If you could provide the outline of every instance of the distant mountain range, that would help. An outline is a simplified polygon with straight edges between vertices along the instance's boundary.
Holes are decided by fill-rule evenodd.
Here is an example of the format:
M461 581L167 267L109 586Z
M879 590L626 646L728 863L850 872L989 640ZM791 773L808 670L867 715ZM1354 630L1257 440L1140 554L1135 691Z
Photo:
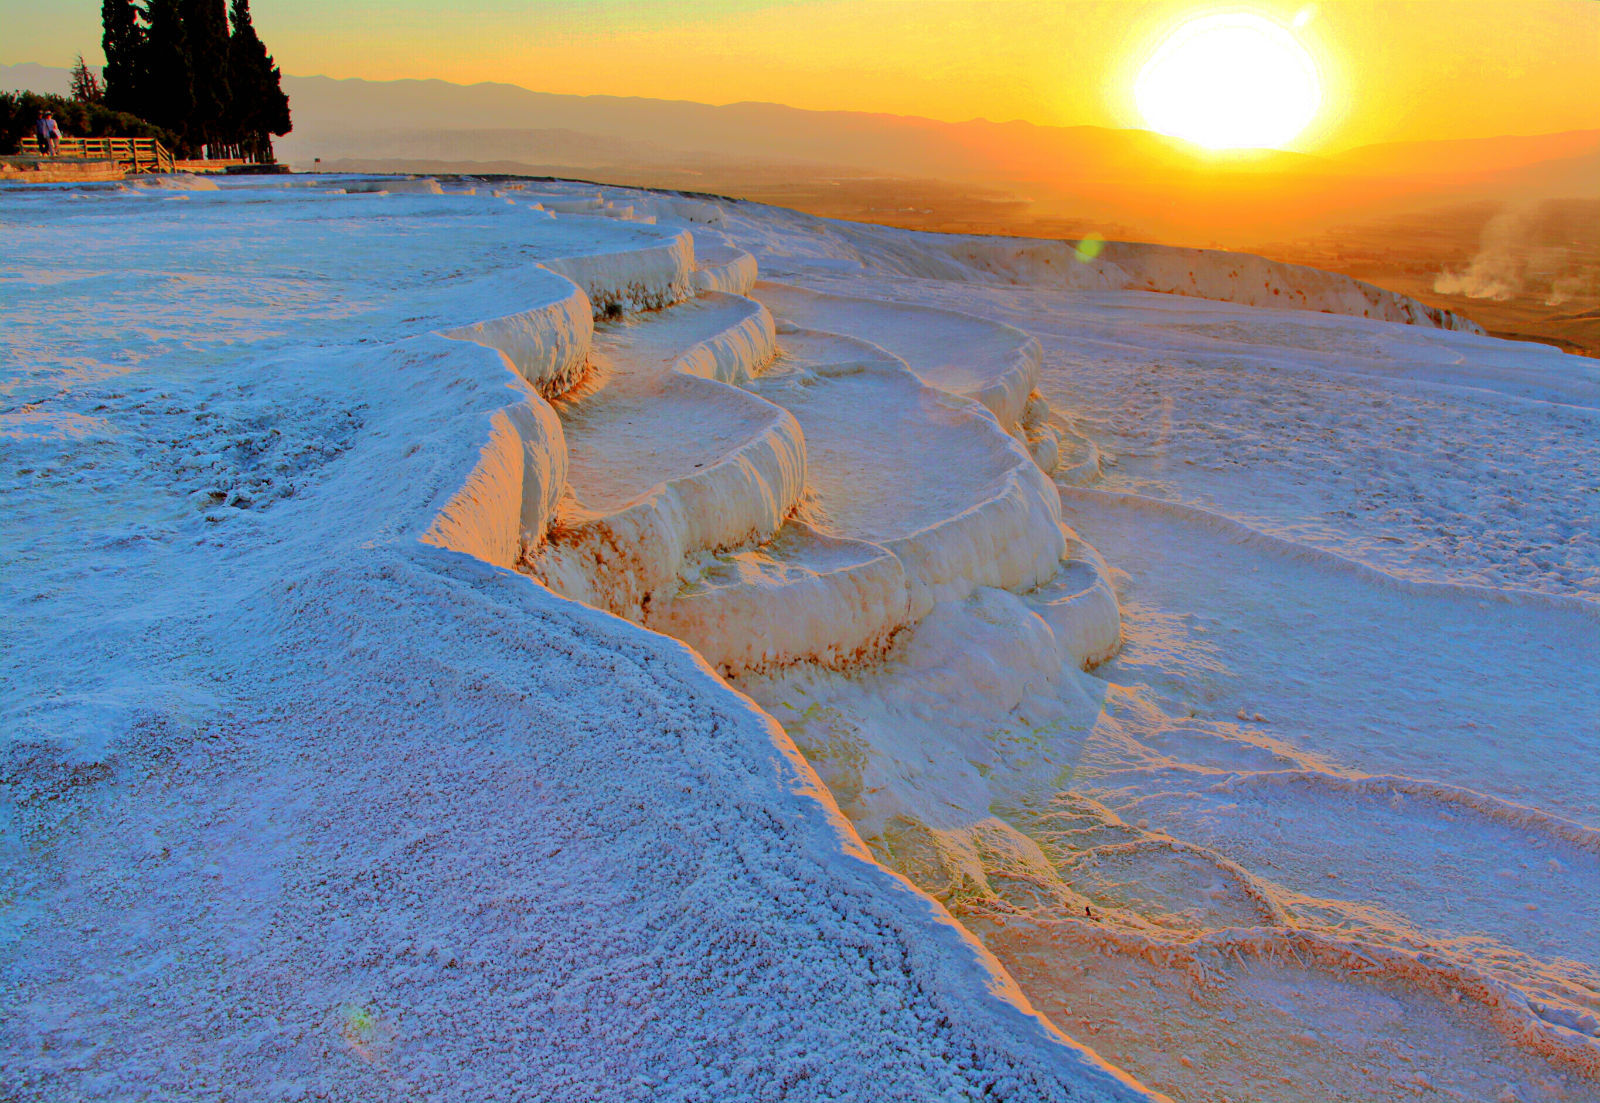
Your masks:
M1236 238L1238 230L1270 234L1450 203L1600 196L1600 131L1374 145L1324 157L1265 150L1213 155L1149 131L974 121L959 123L860 112L812 111L759 102L715 106L691 102L541 93L506 84L457 85L435 80L374 81L286 76L296 130L279 144L280 155L298 168L342 168L527 172L765 196L776 180L885 185L883 177L962 188L1029 204L1036 216L1106 221L1172 239ZM0 87L65 90L67 69L0 65Z

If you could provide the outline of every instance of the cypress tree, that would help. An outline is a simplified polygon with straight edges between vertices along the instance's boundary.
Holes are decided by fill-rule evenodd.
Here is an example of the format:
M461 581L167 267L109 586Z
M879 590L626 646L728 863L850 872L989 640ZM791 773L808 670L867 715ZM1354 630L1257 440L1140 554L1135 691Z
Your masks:
M287 134L292 126L288 100L281 87L281 72L253 27L248 0L232 0L231 9L232 32L229 42L229 65L233 88L232 131L246 157L256 161L269 162L273 160L271 137Z
M146 34L138 19L138 12L132 0L102 0L103 37L102 42L106 63L103 72L105 86L104 101L110 109L145 116L146 107Z
M190 145L207 147L207 156L215 157L223 152L219 147L226 142L230 145L227 121L230 115L229 40L227 16L223 0L180 0L184 37L184 49L193 87L193 106L187 121Z
M71 83L71 96L74 101L86 104L103 102L104 97L104 89L100 80L88 66L82 55L79 54L72 72Z
M203 139L197 137L190 124L195 107L194 81L179 0L149 0L146 59L148 78L146 119L179 134L183 154L188 156Z
M248 0L232 0L228 11L223 0L146 0L142 8L136 0L102 0L105 100L109 108L135 114L177 136L174 152L187 157L203 152L212 157L243 155L253 160L272 161L272 137L289 133L292 123L281 74L253 27ZM84 98L94 94L94 77L80 61L77 83Z

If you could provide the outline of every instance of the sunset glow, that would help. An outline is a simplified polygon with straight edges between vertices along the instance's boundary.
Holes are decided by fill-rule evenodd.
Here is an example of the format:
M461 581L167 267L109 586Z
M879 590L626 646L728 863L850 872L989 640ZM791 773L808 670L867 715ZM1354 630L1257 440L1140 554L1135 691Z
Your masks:
M1315 62L1321 84L1321 108L1290 148L1320 154L1376 143L1577 130L1600 127L1600 66L1594 65L1600 4L1568 0L1473 0L1403 4L1385 0L947 0L925 5L883 0L480 0L464 15L427 0L253 0L254 18L286 75L375 80L438 79L463 84L501 82L547 93L639 97L707 103L770 102L806 109L887 113L961 122L976 118L1054 126L1147 127L1134 92L1140 73L1177 28L1227 12L1244 12L1293 38ZM0 0L0 62L69 66L78 53L99 65L100 5L96 0ZM1257 98L1274 103L1287 98L1280 86Z
M1281 147L1295 139L1315 117L1324 99L1316 62L1289 29L1258 15L1236 13L1201 17L1182 24L1164 40L1138 74L1134 98L1148 128L1213 149L1252 147Z

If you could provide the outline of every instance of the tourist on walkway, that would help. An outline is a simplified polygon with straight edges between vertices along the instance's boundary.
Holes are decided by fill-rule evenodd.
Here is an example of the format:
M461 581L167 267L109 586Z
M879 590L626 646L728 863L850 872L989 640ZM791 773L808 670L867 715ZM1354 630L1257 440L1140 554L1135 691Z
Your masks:
M36 126L36 136L39 142L41 152L51 157L59 156L61 133L58 123L54 118L52 110L46 110L39 116Z

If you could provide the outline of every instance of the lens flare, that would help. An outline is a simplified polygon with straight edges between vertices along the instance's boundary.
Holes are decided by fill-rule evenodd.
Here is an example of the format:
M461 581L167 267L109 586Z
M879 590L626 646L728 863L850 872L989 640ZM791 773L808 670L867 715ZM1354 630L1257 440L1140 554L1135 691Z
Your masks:
M1301 133L1317 114L1322 104L1321 80L1315 60L1288 28L1261 16L1244 12L1203 16L1179 25L1158 47L1136 77L1134 92L1137 107L1150 129L1214 149L1284 146Z
M1099 256L1105 245L1105 237L1097 232L1090 232L1078 243L1074 250L1076 259L1082 263L1089 263Z

